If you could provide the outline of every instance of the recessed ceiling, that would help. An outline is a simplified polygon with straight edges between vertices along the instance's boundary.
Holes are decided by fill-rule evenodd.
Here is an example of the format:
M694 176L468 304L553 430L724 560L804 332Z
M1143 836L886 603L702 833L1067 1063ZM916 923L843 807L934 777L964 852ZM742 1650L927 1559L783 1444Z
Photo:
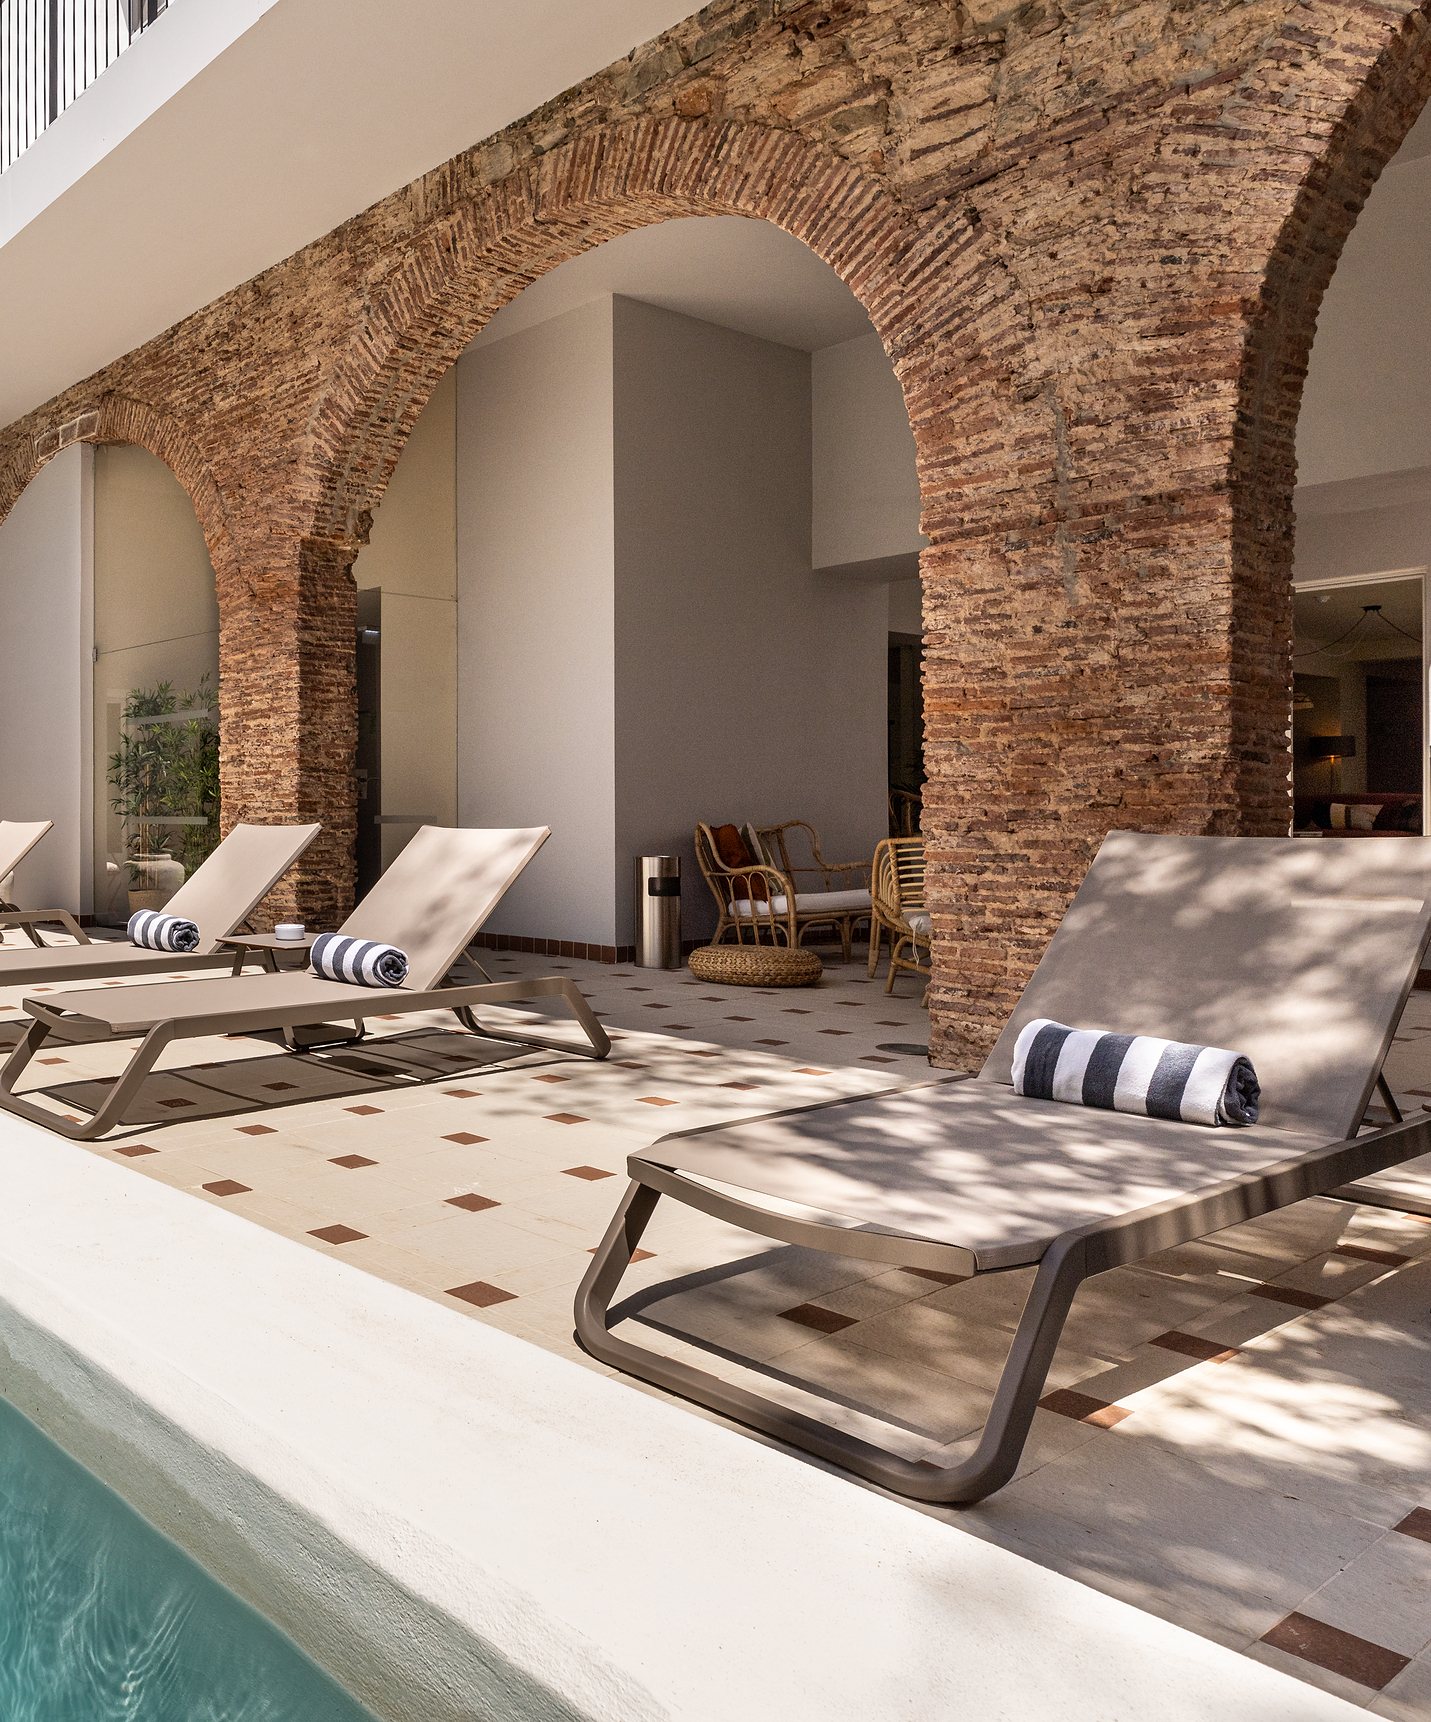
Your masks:
M1330 645L1333 655L1351 660L1362 658L1414 657L1419 654L1422 625L1422 580L1414 579L1358 584L1322 591L1296 593L1294 604L1297 653ZM1381 606L1379 615L1366 616L1364 606Z
M766 221L735 216L677 218L642 228L605 243L560 266L531 285L491 320L471 346L487 345L610 294L618 294L789 347L813 351L874 333L866 311L833 269L798 240Z

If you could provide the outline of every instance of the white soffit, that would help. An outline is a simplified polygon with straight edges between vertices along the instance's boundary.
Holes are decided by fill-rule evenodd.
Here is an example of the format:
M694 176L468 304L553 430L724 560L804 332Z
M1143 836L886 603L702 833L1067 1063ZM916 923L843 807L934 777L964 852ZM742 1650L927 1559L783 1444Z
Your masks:
M406 0L401 7L377 0L172 0L171 7L0 179L0 424L6 424L424 173L683 20L691 0Z
M766 221L734 216L677 218L639 229L593 248L534 282L490 321L471 347L491 344L609 294L621 295L792 348L813 351L874 333L866 312L835 271L798 240Z

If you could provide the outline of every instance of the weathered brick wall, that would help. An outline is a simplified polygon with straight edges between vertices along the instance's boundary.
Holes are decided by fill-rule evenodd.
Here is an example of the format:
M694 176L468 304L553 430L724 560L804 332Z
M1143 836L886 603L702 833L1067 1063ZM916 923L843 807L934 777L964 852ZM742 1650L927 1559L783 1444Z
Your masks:
M1348 229L1427 91L1427 6L1192 0L998 8L986 0L727 0L490 138L0 434L0 515L59 438L125 433L166 458L193 495L220 573L225 818L321 818L328 829L283 901L314 922L332 921L352 893L352 559L430 389L490 314L551 266L628 228L680 215L733 212L775 220L831 263L867 306L903 384L916 436L924 504L929 878L936 923L935 1046L942 1062L969 1062L986 1049L1106 829L1280 832L1288 819L1291 495L1296 411L1317 305Z

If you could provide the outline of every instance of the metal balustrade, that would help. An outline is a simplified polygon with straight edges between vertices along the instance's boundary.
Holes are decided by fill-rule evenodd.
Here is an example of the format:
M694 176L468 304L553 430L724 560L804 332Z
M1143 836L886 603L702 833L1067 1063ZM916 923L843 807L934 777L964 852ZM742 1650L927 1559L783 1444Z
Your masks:
M166 9L170 0L0 0L0 173L8 169L50 124Z

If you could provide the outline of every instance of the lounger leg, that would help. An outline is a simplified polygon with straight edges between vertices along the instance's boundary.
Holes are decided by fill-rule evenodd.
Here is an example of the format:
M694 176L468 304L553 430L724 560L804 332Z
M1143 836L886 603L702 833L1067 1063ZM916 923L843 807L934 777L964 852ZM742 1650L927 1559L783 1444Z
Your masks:
M1376 1085L1381 1097L1391 1114L1393 1122L1399 1123L1405 1122L1384 1075L1379 1072Z
M611 1042L574 981L544 977L540 980L528 984L530 997L561 996L568 1003L589 1044L589 1049L568 1043L540 1038L516 1031L498 1030L483 1026L469 1005L453 1006L454 1014L462 1025L474 1034L486 1039L511 1043L519 1046L567 1053L601 1060L609 1054Z
M134 1053L120 1080L112 1087L100 1109L88 1120L76 1123L13 1093L13 1085L50 1033L46 1024L36 1021L0 1072L0 1108L75 1140L95 1140L120 1121L124 1110L150 1073L155 1062L174 1035L175 1025L171 1020L154 1024Z
M285 1027L281 1031L284 1044L290 1051L301 1052L333 1046L344 1046L354 1044L366 1038L365 1019L354 1018L354 1032L350 1034L340 1033L329 1024L313 1024Z
M1069 1237L1053 1247L1041 1263L1013 1341L985 1427L974 1453L960 1465L945 1470L909 1461L697 1369L612 1336L607 1325L610 1302L660 1197L658 1191L633 1181L577 1292L574 1314L578 1340L597 1359L820 1457L897 1493L931 1503L956 1504L978 1501L1005 1484L1016 1470L1072 1299L1086 1274L1083 1239Z

